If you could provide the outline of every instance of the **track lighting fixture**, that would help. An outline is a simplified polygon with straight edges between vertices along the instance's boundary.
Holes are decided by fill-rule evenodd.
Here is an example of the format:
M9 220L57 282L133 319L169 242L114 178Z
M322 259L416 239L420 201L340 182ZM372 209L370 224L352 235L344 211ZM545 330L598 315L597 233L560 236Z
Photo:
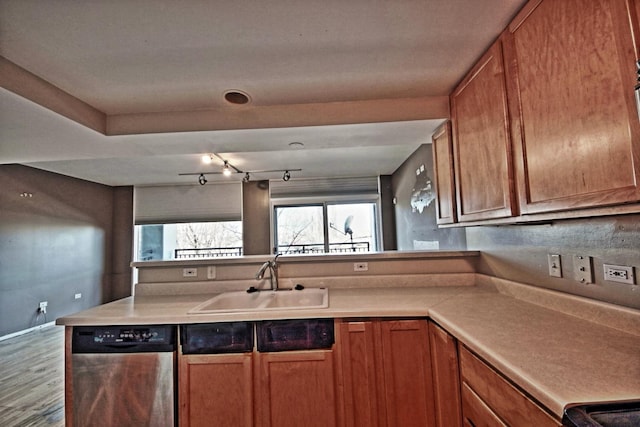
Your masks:
M257 174L267 173L284 172L282 177L283 181L290 181L292 171L297 172L301 171L303 169L286 169L288 170L281 169L263 170L243 171L238 168L223 158L219 154L213 153L209 153L201 156L202 163L211 164L216 157L223 162L222 171L208 171L207 174L222 174L228 177L235 173L244 174L242 181L245 182L249 182L251 178L250 174ZM198 176L198 183L201 185L205 185L208 181L203 172L197 172L195 173L180 173L179 176L187 176L189 175Z

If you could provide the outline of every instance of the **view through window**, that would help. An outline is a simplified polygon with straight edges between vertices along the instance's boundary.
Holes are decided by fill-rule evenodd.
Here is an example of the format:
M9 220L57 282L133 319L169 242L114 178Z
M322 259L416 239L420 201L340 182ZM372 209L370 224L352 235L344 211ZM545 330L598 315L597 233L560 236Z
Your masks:
M136 241L136 253L138 261L162 260L196 258L210 258L242 255L242 221L228 221L224 222L200 222L169 224L135 225Z
M341 253L378 251L376 204L372 202L354 203L325 203L298 205L283 205L274 207L276 252L282 254L311 253Z

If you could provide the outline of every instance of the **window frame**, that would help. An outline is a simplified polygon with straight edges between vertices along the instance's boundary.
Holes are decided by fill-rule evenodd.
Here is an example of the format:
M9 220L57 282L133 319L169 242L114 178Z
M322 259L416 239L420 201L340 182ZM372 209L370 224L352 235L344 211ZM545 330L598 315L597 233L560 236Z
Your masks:
M325 254L329 254L329 222L327 212L327 206L331 205L346 204L359 204L372 203L374 206L374 236L375 248L371 249L371 252L379 252L384 247L382 239L382 222L380 198L378 194L355 194L351 195L318 196L304 197L291 197L271 199L270 204L270 241L272 254L277 253L277 220L276 209L289 207L322 206L324 245Z

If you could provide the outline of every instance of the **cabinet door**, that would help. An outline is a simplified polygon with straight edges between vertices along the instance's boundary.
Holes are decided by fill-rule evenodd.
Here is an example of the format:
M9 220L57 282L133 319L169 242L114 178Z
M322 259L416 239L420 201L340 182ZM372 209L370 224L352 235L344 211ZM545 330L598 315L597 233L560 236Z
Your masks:
M180 356L179 373L179 413L180 425L191 427L212 425L234 427L242 426L249 427L253 425L253 397L252 356L250 352L242 354L216 355L184 355Z
M634 0L536 0L529 3L511 24L505 42L516 171L520 211L525 214L621 204L640 200L640 124L633 90L636 78L633 33L638 31Z
M459 370L458 366L457 343L456 339L434 323L430 322L429 327L429 334L435 398L435 408L436 422L439 427L458 427L462 426Z
M380 377L381 368L378 363L382 362L376 356L376 333L373 322L369 321L340 323L340 335L343 376L345 419L345 426L350 427L368 426L375 427L381 426L380 420L385 418L384 408L379 405L378 394L382 395Z
M432 148L434 164L436 195L436 214L437 224L448 224L456 222L454 176L451 131L451 123L447 122L437 129L432 138Z
M413 426L422 427L435 425L434 410L434 402L428 333L426 320L399 320L395 321L380 321L385 399L388 426L409 427Z
M255 357L257 366L256 397L256 425L278 427L328 427L335 426L337 410L334 374L333 352L329 350L310 350L273 353L257 353Z
M471 72L454 91L451 96L457 214L460 222L506 217L515 215L515 201L513 189L513 174L505 81L501 42L497 41L485 54Z

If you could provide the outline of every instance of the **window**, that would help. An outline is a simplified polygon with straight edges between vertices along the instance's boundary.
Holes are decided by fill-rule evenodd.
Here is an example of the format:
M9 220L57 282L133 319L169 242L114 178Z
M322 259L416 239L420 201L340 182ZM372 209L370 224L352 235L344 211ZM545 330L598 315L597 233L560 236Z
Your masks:
M344 253L378 251L377 211L375 202L350 202L324 201L324 202L301 204L283 204L274 206L275 253L286 254L315 253Z
M242 255L241 187L239 182L232 183L213 183L206 186L180 185L134 187L134 219L136 225L134 231L134 250L136 261L164 260L194 258L207 258Z
M242 255L242 221L220 221L218 222L202 222L135 225L136 260L139 261L204 258L210 258Z

